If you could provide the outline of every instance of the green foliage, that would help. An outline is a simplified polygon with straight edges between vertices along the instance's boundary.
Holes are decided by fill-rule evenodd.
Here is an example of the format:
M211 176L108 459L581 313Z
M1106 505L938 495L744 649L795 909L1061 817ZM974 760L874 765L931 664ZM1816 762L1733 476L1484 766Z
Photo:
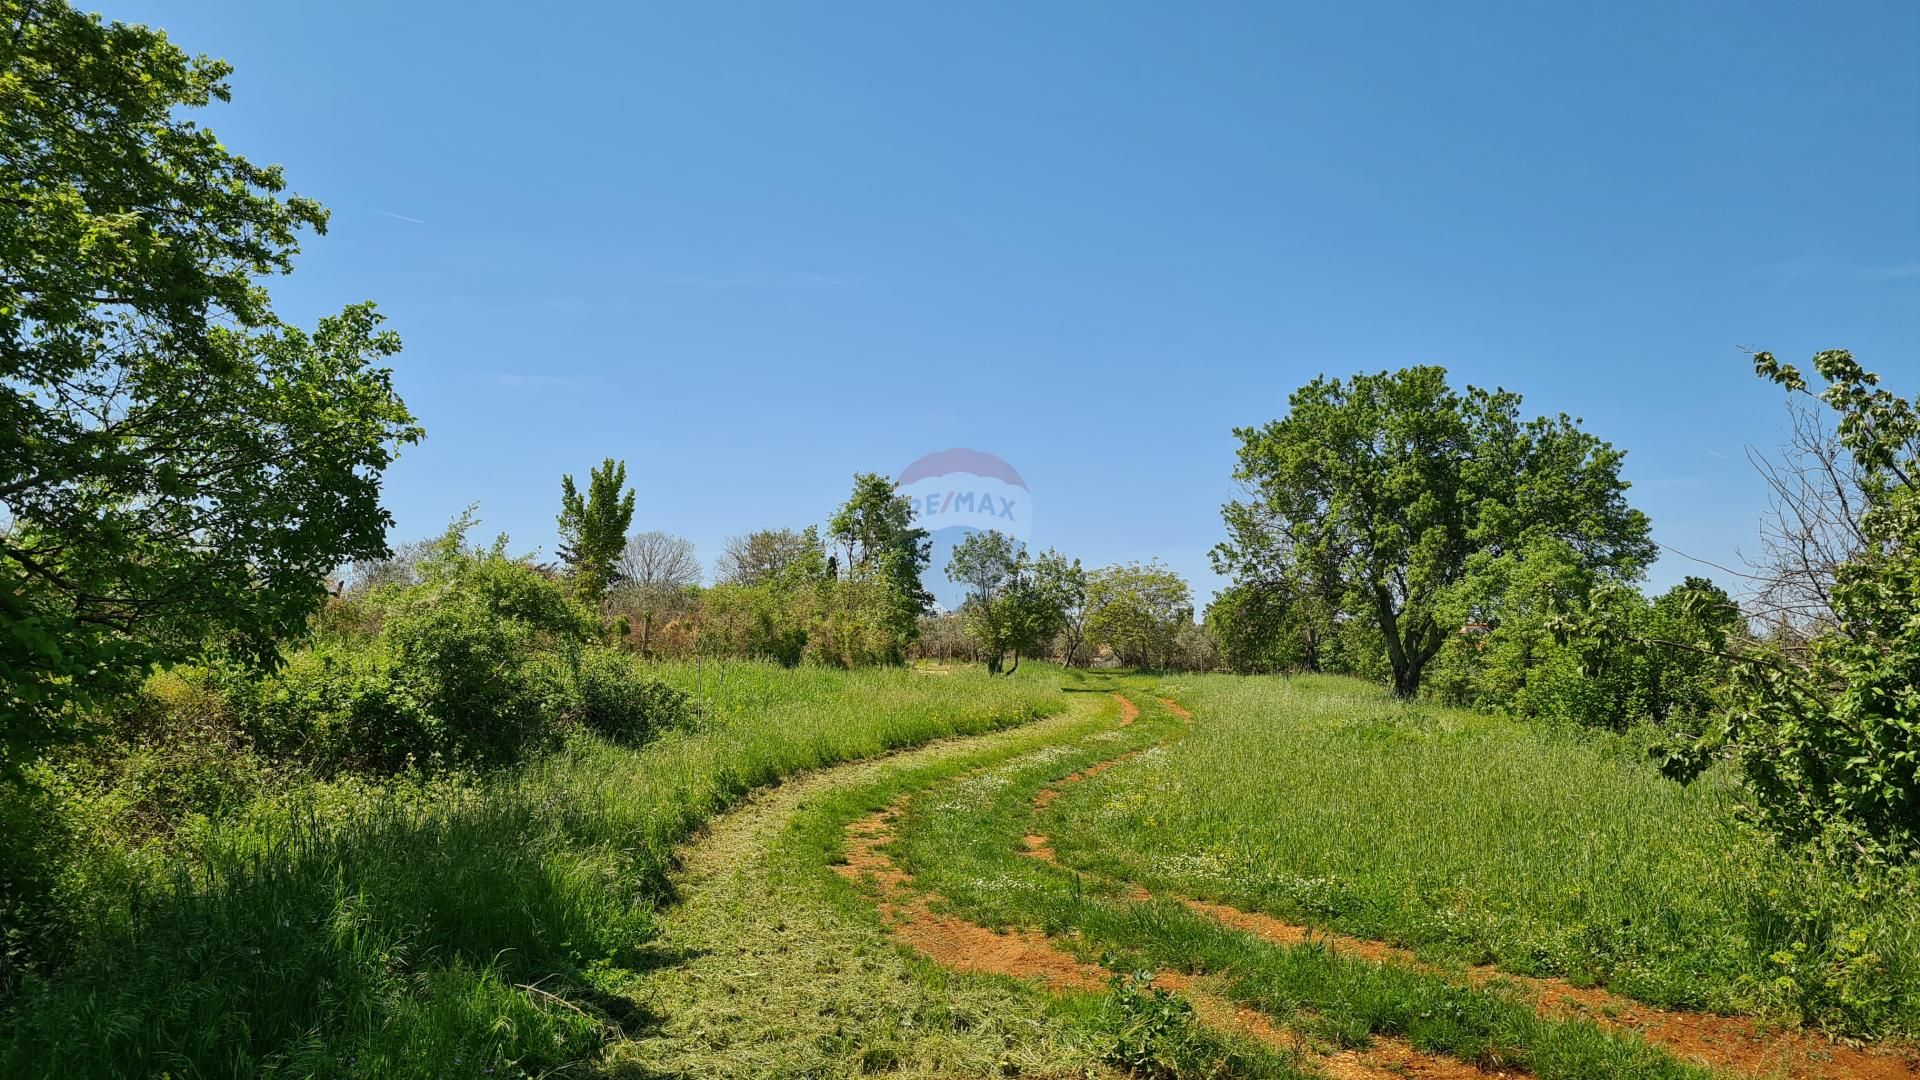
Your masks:
M597 604L617 580L617 566L635 510L635 492L630 487L622 494L626 481L626 465L609 457L591 470L587 493L579 492L570 473L562 478L562 509L557 521L561 540L559 553L577 594L588 603Z
M1651 601L1636 589L1587 566L1577 550L1555 538L1541 538L1523 550L1499 556L1477 555L1467 576L1448 593L1440 610L1446 623L1463 627L1444 646L1426 680L1429 694L1440 701L1595 728L1619 730L1646 723L1674 733L1698 733L1708 722L1725 675L1708 653L1689 648L1654 646L1651 641L1683 643L1732 632L1742 619L1731 599L1708 580L1693 577Z
M1831 593L1836 625L1814 638L1804 667L1765 647L1755 647L1737 665L1733 701L1722 737L1733 745L1754 796L1756 814L1765 826L1792 842L1821 841L1832 850L1865 856L1909 859L1920 854L1920 408L1920 404L1897 397L1845 352L1822 352L1812 362L1826 385L1818 396L1838 415L1838 438L1863 472L1864 505L1858 523L1862 552L1839 568ZM1810 393L1799 370L1762 352L1754 358L1757 372L1795 393Z
M1228 669L1241 674L1289 672L1316 672L1322 669L1326 639L1333 628L1328 618L1321 618L1311 605L1284 591L1247 581L1224 588L1207 607L1203 622L1219 647L1221 660Z
M800 663L807 642L809 618L800 609L800 597L771 585L747 585L721 584L701 593L698 647L703 655L770 660L788 668Z
M1153 983L1154 973L1148 970L1112 976L1110 993L1104 1003L1101 1020L1112 1041L1105 1055L1106 1062L1134 1077L1169 1080L1197 1074L1194 1066L1215 1048L1215 1040L1204 1035L1187 1001Z
M990 674L1000 674L1010 652L1014 661L1008 673L1018 669L1021 656L1041 653L1065 627L1069 610L1084 603L1088 578L1078 562L1051 550L1036 557L998 530L972 533L956 546L947 571L949 577L969 588L961 612L968 635L985 658Z
M1519 551L1546 537L1565 543L1588 570L1623 579L1634 578L1653 557L1646 516L1628 507L1619 473L1623 453L1584 431L1568 416L1521 421L1519 395L1470 387L1461 395L1449 388L1443 368L1425 366L1343 380L1319 378L1294 393L1287 418L1236 432L1241 444L1235 478L1247 486L1250 498L1223 508L1229 538L1214 551L1215 568L1243 585L1331 602L1339 615L1371 622L1387 655L1395 693L1409 697L1419 690L1425 670L1453 632L1441 612L1449 594L1489 557Z
M837 569L842 580L863 587L844 591L828 605L828 627L833 638L848 644L829 650L843 657L879 655L888 663L902 662L917 632L917 620L933 601L920 579L931 558L931 541L927 532L913 526L912 500L898 493L896 484L875 473L856 474L851 496L828 521L828 533L845 560Z
M1085 595L1088 640L1107 644L1124 663L1149 668L1171 664L1182 629L1193 624L1193 610L1190 590L1184 578L1157 562L1121 564L1092 571L1088 576Z
M380 477L398 447L420 435L380 362L400 347L369 304L352 306L307 333L278 322L259 278L289 271L301 228L324 229L325 211L308 199L286 196L280 170L248 163L184 114L227 96L228 65L184 53L156 30L106 22L59 3L0 2L0 112L0 205L7 207L0 244L0 466L0 660L8 674L0 688L0 769L16 774L40 747L71 733L83 709L131 690L152 662L184 658L215 637L258 661L272 661L277 641L298 632L323 595L321 579L344 560L383 555L388 516L378 503Z
M685 724L694 717L690 695L653 677L625 651L598 645L589 645L548 658L550 685L559 692L545 704L554 718L576 724L612 741L635 746L661 731Z

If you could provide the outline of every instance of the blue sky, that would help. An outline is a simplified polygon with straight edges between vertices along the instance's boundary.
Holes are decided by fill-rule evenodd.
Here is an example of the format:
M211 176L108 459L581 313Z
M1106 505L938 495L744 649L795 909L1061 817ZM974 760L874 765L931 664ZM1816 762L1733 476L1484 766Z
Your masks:
M685 534L709 562L729 534L823 520L858 469L894 473L925 452L961 445L991 451L1017 466L1032 489L1035 539L1096 564L1160 556L1210 594L1219 505L1233 495L1231 428L1280 416L1290 390L1317 375L1439 362L1461 383L1510 387L1539 412L1568 411L1629 452L1627 473L1661 543L1721 562L1751 543L1763 496L1743 453L1782 439L1780 395L1753 378L1742 345L1801 360L1819 348L1848 347L1907 394L1920 392L1920 4L687 3L683 4L115 3L107 16L162 25L185 47L234 62L234 101L201 116L232 148L286 166L293 187L330 205L334 222L275 291L282 314L301 319L374 298L406 341L396 380L429 433L389 474L398 539L428 534L476 500L485 529L551 552L560 473L621 456L640 495L636 526ZM1661 586L1699 568L1667 556L1651 576Z

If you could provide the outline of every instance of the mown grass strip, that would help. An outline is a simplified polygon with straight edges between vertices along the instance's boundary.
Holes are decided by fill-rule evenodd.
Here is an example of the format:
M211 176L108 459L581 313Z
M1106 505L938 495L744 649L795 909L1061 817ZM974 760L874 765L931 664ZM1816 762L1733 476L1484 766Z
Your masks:
M1101 704L1077 709L1067 723L1017 731L992 738L991 743L926 762L904 762L876 781L836 789L813 800L795 817L778 849L812 867L819 883L842 909L878 926L882 921L868 888L831 869L846 859L848 828L919 792L931 792L1017 759L1069 760L1079 745L1109 746L1130 729L1117 727L1118 709L1103 700L1108 679L1082 677L1082 688L1101 687ZM1141 1026L1152 1027L1158 1052L1179 1065L1178 1074L1254 1080L1302 1080L1317 1074L1292 1053L1280 1052L1243 1037L1206 1028L1189 1014L1151 1015L1145 1020L1115 1002L1133 1000L1128 996L1073 992L1042 995L1033 982L1004 975L971 975L964 978L1012 987L1043 1000L1049 1015L1077 1030L1091 1057L1111 1057L1117 1047L1139 1041ZM930 960L916 955L915 964L931 978L954 979Z

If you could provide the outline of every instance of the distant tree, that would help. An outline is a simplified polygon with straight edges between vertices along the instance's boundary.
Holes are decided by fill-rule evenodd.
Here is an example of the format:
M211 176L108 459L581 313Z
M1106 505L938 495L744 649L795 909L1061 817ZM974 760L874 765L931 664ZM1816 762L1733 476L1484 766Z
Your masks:
M1069 668L1084 657L1089 611L1087 600L1089 576L1078 559L1068 560L1057 552L1049 551L1038 557L1037 571L1042 578L1050 580L1059 600L1060 622L1056 640L1061 662Z
M157 30L104 21L58 2L0 4L0 353L0 772L10 773L68 730L80 708L121 694L152 665L220 644L263 664L277 661L279 640L299 632L325 595L324 578L344 562L382 557L390 518L379 502L381 477L398 449L421 435L381 362L400 348L370 304L351 306L305 333L275 318L262 278L290 271L300 229L324 231L326 212L311 200L285 195L282 172L238 157L188 114L228 95L229 65L183 52Z
M1174 671L1191 672L1210 672L1219 668L1221 661L1219 644L1207 627L1188 620L1177 627L1168 657L1162 665Z
M1259 428L1236 429L1241 445L1236 476L1249 495L1223 509L1229 539L1216 549L1216 565L1244 582L1331 574L1340 584L1339 608L1347 618L1366 617L1378 630L1398 696L1416 694L1426 667L1458 627L1446 625L1439 614L1448 594L1477 565L1475 557L1519 550L1540 536L1558 537L1592 569L1625 579L1637 577L1654 556L1646 516L1628 506L1619 469L1623 453L1582 430L1570 416L1521 421L1519 395L1469 387L1464 395L1450 390L1441 367L1411 367L1395 373L1315 380L1292 395L1288 417Z
M686 603L688 591L700 583L701 569L692 543L684 538L657 531L640 532L629 538L616 564L618 583L614 590L614 604L623 614L638 615L641 629L640 651L644 655L650 653L653 623L662 615L682 609Z
M581 599L597 604L617 580L618 561L626 545L626 534L635 511L635 492L626 488L626 465L609 457L590 471L590 482L584 496L577 488L571 474L562 476L562 509L558 521L561 544L559 551L568 577Z
M779 578L792 566L821 562L820 543L816 530L810 528L804 532L789 529L761 530L728 539L714 570L716 583L753 586L768 583Z
M1156 562L1118 565L1094 570L1088 575L1086 593L1088 640L1107 644L1124 663L1145 667L1163 666L1171 659L1182 627L1193 623L1193 608L1190 590L1185 580L1165 566Z
M897 485L878 474L856 474L852 494L828 521L828 533L846 558L839 563L839 577L850 586L839 609L849 617L865 623L880 636L869 640L888 642L882 650L898 663L917 631L917 618L931 607L932 598L921 578L931 558L932 543L926 530L914 526L911 500L898 492Z
M1748 457L1768 487L1770 507L1762 521L1759 550L1747 558L1744 605L1751 615L1776 627L1775 638L1804 660L1804 645L1811 636L1838 625L1833 599L1840 567L1857 558L1870 545L1862 518L1869 506L1868 475L1829 423L1823 403L1807 394L1793 393L1786 398L1791 427L1789 440L1775 456L1749 449Z
M979 659L979 650L967 633L963 616L958 612L944 612L920 616L917 640L913 651L917 657L937 661L974 661Z
M948 577L968 589L961 613L967 633L985 659L990 674L1016 672L1022 657L1042 652L1064 626L1067 606L1073 602L1076 576L1082 583L1078 590L1084 595L1084 579L1077 564L1052 551L1036 558L1006 535L992 530L973 533L956 546L947 570Z
M421 562L427 557L436 541L430 540L416 540L397 545L388 556L353 562L347 569L343 589L346 593L355 594L363 593L388 585L411 585L419 583Z

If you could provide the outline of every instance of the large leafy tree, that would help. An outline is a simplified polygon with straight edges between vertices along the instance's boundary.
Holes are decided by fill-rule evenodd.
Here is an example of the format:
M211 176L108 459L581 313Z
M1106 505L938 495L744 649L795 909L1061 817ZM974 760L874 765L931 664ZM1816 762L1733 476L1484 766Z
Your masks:
M1522 420L1518 394L1472 388L1456 393L1440 367L1421 366L1344 380L1321 377L1294 393L1286 418L1235 432L1241 443L1235 475L1248 494L1222 510L1229 538L1215 550L1216 566L1242 586L1266 586L1314 597L1337 593L1339 614L1377 627L1397 695L1417 693L1424 670L1454 630L1442 615L1446 595L1477 566L1548 537L1560 540L1593 572L1635 578L1653 557L1647 518L1627 505L1619 468L1624 455L1565 415Z
M9 771L62 730L85 703L119 693L149 665L220 641L255 659L271 660L278 639L298 631L323 596L323 576L346 561L382 557L389 517L379 504L379 480L398 446L420 436L380 362L400 347L369 304L351 307L306 332L278 322L260 279L290 270L300 229L324 230L326 214L314 201L286 195L280 170L250 164L189 118L190 110L227 98L228 65L184 53L156 30L105 22L53 1L0 0L0 671L0 766Z
M1165 666L1172 660L1182 631L1193 625L1193 606L1189 584L1174 571L1157 562L1123 564L1100 568L1086 576L1087 640L1108 645L1123 662L1144 667Z
M609 458L590 470L588 487L583 494L570 473L562 477L562 509L557 521L561 542L558 552L577 594L585 601L597 604L619 578L619 561L627 545L626 533L635 512L636 493L626 486L626 463Z
M1023 546L996 530L972 533L954 548L947 575L968 588L961 614L968 635L985 658L990 675L1017 671L1022 656L1032 656L1046 649L1065 626L1070 610L1083 601L1087 580L1078 562L1050 550L1036 557Z

